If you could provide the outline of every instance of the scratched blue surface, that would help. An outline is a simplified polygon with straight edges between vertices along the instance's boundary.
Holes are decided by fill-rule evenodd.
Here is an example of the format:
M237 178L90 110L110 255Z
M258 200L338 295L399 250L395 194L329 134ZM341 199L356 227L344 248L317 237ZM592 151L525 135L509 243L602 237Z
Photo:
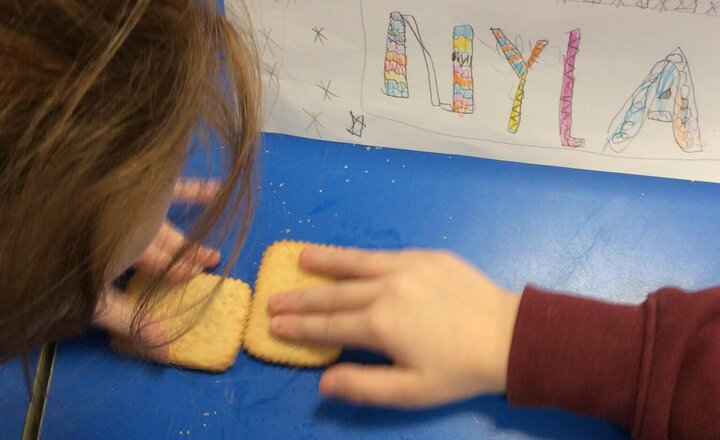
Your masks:
M24 370L22 358L16 357L0 365L0 439L16 440L21 438L26 414L29 401L29 391ZM30 375L34 377L38 351L33 351L30 357Z
M306 140L280 135L267 135L262 150L262 174L257 214L246 248L231 275L253 282L262 251L270 242L285 238L364 247L447 247L464 256L504 286L519 291L527 283L620 301L639 301L650 291L668 283L692 289L720 283L720 244L715 237L720 225L719 185L564 169ZM226 374L216 375L159 367L110 353L103 333L93 332L59 345L42 434L43 439L231 439L246 438L269 439L463 439L626 439L626 435L610 423L558 411L509 408L501 396L485 397L438 409L410 412L355 407L321 399L316 390L319 373L265 365L241 354L235 366ZM185 210L175 209L172 216L181 224ZM197 174L201 166L193 162L188 172ZM361 358L365 355L349 353L344 358Z

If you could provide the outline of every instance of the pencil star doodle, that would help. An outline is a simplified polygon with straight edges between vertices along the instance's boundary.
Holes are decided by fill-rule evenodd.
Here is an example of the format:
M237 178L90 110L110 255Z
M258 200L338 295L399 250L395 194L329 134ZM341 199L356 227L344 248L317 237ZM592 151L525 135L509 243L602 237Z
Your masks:
M271 37L272 29L258 29L258 33L261 37L262 41L262 54L264 54L267 50L271 55L275 56L275 53L273 51L273 46L277 50L282 50L282 47Z
M306 127L306 131L313 127L316 131L318 137L322 137L320 128L325 126L320 122L319 118L322 112L317 112L313 113L304 108L302 109L309 118L309 122Z
M707 15L716 15L720 13L720 9L717 7L720 6L720 2L716 1L711 1L710 4L704 14Z
M351 128L346 129L347 132L354 136L362 138L363 131L366 127L365 120L365 115L357 115L359 116L354 115L353 111L349 111L352 122Z
M276 62L271 66L266 64L263 66L263 70L266 74L268 83L272 86L279 92L280 86L280 81L282 78L276 71L278 67Z
M331 91L331 83L332 83L329 79L326 85L323 81L321 81L315 86L322 90L323 94L323 101L328 100L332 100L332 98L338 98L339 96Z
M328 37L324 35L324 27L319 28L316 26L311 29L314 33L314 40L313 40L315 44L319 43L323 45L325 44L325 43L328 39Z

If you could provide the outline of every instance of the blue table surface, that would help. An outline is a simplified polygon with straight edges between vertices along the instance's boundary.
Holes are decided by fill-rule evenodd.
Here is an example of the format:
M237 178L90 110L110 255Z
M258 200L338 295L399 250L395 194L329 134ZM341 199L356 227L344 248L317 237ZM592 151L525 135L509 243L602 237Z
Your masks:
M0 439L20 439L22 435L24 424L29 403L30 391L22 358L16 357L0 365ZM29 372L31 382L34 378L36 365L39 352L34 350L30 356Z
M720 244L715 237L720 227L720 185L574 170L308 140L280 135L266 135L262 146L260 190L256 217L244 251L230 274L253 283L264 247L281 238L374 248L430 247L451 249L468 259L505 287L519 291L528 283L623 302L640 302L651 290L670 284L695 289L720 283ZM431 410L405 411L356 407L322 399L316 391L320 371L291 369L263 364L243 354L226 374L210 374L152 365L111 353L104 333L92 332L59 345L41 439L155 439L178 438L221 439L345 439L366 438L389 439L626 439L626 434L608 422L574 415L564 411L510 408L502 396L489 396ZM170 216L181 225L187 223L186 209L173 209ZM197 157L188 167L188 174L206 173ZM366 359L365 353L344 353L344 359ZM232 244L226 241L222 249L227 257Z

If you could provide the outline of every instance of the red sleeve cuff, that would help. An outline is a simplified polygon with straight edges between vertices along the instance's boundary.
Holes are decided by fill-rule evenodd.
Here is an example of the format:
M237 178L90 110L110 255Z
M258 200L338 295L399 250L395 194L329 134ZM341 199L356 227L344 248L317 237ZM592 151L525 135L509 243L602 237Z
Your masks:
M528 286L523 293L515 326L509 360L507 383L507 395L509 403L520 406L551 407L563 408L588 415L611 419L627 429L631 427L643 347L644 317L642 306L616 305L589 299L550 293Z

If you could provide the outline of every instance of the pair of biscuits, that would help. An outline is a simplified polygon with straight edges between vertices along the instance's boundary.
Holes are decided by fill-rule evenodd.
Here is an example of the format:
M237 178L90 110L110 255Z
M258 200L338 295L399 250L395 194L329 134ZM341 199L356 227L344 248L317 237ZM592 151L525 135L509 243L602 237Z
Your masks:
M221 280L217 275L202 274L181 285L160 284L159 289L163 290L157 303L153 304L149 314L171 340L168 346L168 363L184 367L217 372L225 371L232 366L242 345L253 356L267 362L298 367L321 367L334 362L340 354L341 347L291 343L276 338L269 333L270 315L267 309L268 299L275 293L320 285L330 280L307 273L298 264L300 252L308 243L285 241L273 243L264 253L257 278L255 291L251 298L249 286L240 280L228 279L218 285ZM127 294L132 298L136 298L149 287L150 279L147 275L138 274L129 282ZM128 340L113 337L111 341L113 348L126 354L139 355L141 351Z
M163 335L163 341L167 341L167 363L189 368L215 372L225 371L233 365L241 346L245 323L251 300L250 287L241 281L233 279L222 280L218 275L203 274L195 277L187 282L175 285L163 282L158 287L160 296L156 303L151 305L148 315L154 324L158 326ZM148 289L152 280L149 276L138 273L129 282L126 294L133 300L137 300L141 293ZM141 356L146 350L137 346L130 340L114 336L110 340L113 349L127 355Z

